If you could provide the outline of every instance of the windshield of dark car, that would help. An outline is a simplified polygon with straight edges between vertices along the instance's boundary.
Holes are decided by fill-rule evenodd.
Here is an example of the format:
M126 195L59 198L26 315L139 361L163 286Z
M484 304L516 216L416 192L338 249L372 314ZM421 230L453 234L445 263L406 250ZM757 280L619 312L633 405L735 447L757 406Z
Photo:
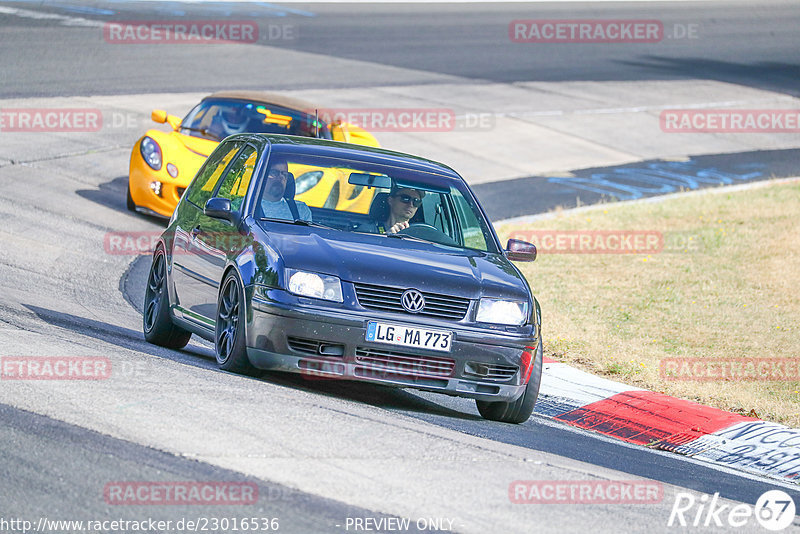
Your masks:
M182 122L180 130L183 134L219 141L231 135L242 133L265 133L295 135L310 137L332 138L326 123L316 120L314 116L307 113L275 105L243 100L217 99L206 99L190 111Z
M308 155L272 154L256 199L256 216L260 219L294 222L298 219L323 225L345 232L354 232L425 241L453 247L489 252L499 252L489 225L463 181L454 178L393 165ZM394 222L392 209L399 210L407 216L407 227L395 233L390 225ZM390 188L371 187L355 183L370 175L391 184ZM283 185L287 177L294 185L295 214L287 205L291 199L291 184Z

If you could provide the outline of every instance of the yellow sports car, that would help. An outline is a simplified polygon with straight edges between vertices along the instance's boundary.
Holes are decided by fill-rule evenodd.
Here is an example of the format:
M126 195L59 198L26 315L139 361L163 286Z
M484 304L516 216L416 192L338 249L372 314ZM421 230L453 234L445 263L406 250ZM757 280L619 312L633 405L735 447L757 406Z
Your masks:
M327 123L318 118L314 106L302 101L264 92L244 91L225 91L206 96L183 120L162 110L153 110L151 117L154 122L169 125L173 131L150 130L136 142L131 153L127 197L127 209L170 218L181 196L207 157L225 137L239 133L273 133L323 138L369 146L380 147L375 137L358 126L346 123ZM327 207L364 213L368 211L375 189L354 186L347 181L350 171L345 169L328 169L323 171L298 167L289 169L296 178L297 199L315 207Z
M351 173L358 172L352 169L336 168L321 168L297 164L289 164L288 169L295 177L295 198L311 206L362 213L368 213L376 189L351 184L347 181Z

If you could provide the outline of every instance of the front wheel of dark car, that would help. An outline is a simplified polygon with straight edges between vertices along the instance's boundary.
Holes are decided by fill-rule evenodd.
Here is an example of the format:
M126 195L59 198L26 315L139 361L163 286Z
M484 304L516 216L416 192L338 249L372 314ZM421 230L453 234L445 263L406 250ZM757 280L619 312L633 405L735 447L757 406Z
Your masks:
M148 342L161 346L173 349L179 349L185 347L192 334L180 328L173 323L169 315L169 300L166 273L166 258L162 248L158 248L154 254L145 292L143 311L143 330L145 338Z
M245 309L244 294L236 274L232 271L225 276L218 299L215 330L215 351L217 363L221 369L242 374L253 375L257 373L257 369L252 366L246 354L245 323Z
M534 359L532 372L524 392L517 400L509 402L495 401L484 401L476 400L477 407L480 414L485 419L502 422L518 424L527 421L532 413L537 399L541 382L543 363L543 345L540 337Z

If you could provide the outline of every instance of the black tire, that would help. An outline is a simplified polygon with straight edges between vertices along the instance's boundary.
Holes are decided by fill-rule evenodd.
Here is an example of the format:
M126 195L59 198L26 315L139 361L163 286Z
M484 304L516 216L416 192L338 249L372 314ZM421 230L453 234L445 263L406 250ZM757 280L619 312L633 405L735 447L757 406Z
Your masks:
M180 349L186 346L190 339L191 333L175 325L170 318L166 273L166 259L163 248L158 248L154 254L145 292L143 311L143 330L145 338L148 342L161 346L173 349Z
M215 355L219 368L236 373L250 375L254 375L259 372L250 362L246 353L245 310L243 289L235 272L231 271L224 278L218 298L215 326Z
M480 414L485 419L502 422L518 424L523 423L528 420L533 411L540 388L543 364L543 345L540 337L537 348L530 379L523 394L515 401L509 402L476 400L477 407Z
M130 191L130 184L128 184L126 194L126 205L128 210L132 212L136 212L136 206L132 198Z

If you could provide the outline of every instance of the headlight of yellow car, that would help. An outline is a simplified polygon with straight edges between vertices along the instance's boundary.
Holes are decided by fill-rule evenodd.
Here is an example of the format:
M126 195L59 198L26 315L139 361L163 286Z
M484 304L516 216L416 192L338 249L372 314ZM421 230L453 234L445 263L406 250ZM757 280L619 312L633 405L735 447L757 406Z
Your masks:
M154 170L160 170L162 163L162 155L160 147L156 141L145 135L140 144L140 152L145 162Z
M295 181L296 195L299 195L311 189L319 183L323 177L323 171L308 171L297 177Z

